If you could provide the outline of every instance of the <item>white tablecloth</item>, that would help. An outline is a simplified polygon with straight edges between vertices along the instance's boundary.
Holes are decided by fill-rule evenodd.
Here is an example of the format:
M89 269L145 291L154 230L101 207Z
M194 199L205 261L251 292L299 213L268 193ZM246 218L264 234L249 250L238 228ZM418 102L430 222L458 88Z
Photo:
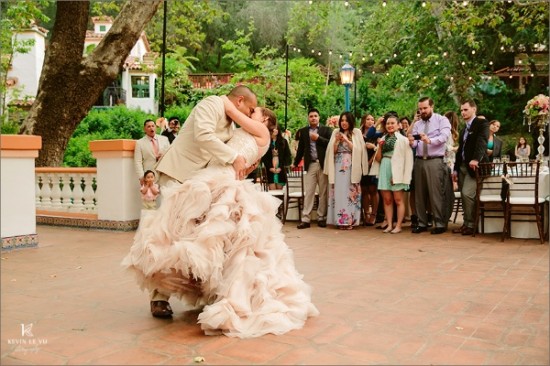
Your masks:
M511 221L511 237L518 238L539 238L536 222L523 222ZM547 199L550 195L550 174L546 171L539 174L539 197ZM485 218L485 233L501 233L503 229L504 220L499 218ZM545 229L547 229L549 212L545 212ZM513 195L518 196L522 196L521 192L512 192ZM528 218L534 219L534 216ZM478 227L481 228L481 222Z

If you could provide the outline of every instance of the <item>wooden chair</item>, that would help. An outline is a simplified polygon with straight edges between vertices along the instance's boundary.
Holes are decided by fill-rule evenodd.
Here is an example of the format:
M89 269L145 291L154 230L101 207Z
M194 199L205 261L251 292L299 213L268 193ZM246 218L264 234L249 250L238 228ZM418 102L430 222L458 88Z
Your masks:
M511 222L536 222L541 243L544 243L545 236L544 229L544 213L545 197L539 197L539 172L541 161L533 161L531 162L510 162L507 166L507 177L510 183L507 192L505 203L505 210L504 237L510 238L511 232Z
M269 189L269 183L267 177L267 173L265 165L262 162L259 169L260 173L260 182L262 189L262 191L269 193L271 195L280 199L284 202L285 191L283 187L283 189ZM281 212L277 215L282 216ZM284 211L284 206L283 208L283 213Z
M295 167L293 170L289 167L285 167L287 176L287 182L285 188L284 209L283 214L283 218L282 222L285 223L287 218L289 209L292 208L296 208L298 212L299 221L301 222L301 215L303 207L305 191L304 186L304 174L303 167Z
M503 177L506 173L506 163L480 163L478 169L476 169L476 210L474 224L474 237L477 232L479 223L481 220L481 233L485 233L485 218L503 218L502 214L505 208L506 187L503 183ZM501 240L504 241L504 232Z
M461 192L459 191L455 191L454 193L454 197L453 210L454 214L453 223L456 223L456 220L459 212L463 212L462 203Z

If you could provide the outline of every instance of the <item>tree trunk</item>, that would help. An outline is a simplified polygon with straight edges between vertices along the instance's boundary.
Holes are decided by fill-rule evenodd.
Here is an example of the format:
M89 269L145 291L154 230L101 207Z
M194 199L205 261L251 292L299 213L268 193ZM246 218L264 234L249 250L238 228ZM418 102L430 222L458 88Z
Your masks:
M50 43L47 50L40 80L38 94L27 118L21 127L20 134L32 134L42 136L43 147L36 161L36 166L60 166L63 161L64 152L68 142L79 123L83 119L107 86L114 81L122 69L123 64L142 32L145 26L153 16L162 0L129 0L123 7L109 31L90 56L83 58L84 45L90 5L88 1L58 1L55 22Z

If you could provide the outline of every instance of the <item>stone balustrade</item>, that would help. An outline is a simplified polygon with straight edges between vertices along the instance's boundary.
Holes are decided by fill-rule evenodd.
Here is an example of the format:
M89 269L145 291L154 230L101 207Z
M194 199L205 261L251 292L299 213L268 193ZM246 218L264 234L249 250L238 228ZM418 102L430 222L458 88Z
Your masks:
M73 214L88 214L87 218L97 218L97 199L95 194L97 185L97 168L74 168L52 167L35 168L36 176L36 206L38 215L63 215L81 217L86 216Z

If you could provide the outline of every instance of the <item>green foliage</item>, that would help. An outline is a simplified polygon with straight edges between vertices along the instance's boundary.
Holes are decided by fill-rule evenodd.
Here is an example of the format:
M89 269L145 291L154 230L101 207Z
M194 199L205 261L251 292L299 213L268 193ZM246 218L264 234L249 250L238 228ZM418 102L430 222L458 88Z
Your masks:
M8 91L15 99L19 92L19 88L15 88L7 89L7 81L8 71L12 63L15 53L23 54L28 53L34 44L34 40L22 40L17 37L18 33L31 27L33 23L40 21L47 21L48 19L43 13L41 9L48 4L46 0L25 0L21 1L9 0L0 1L0 44L0 120L4 129L9 127L4 127L4 123L11 126L13 124L8 122L9 110L7 104L7 97Z
M82 120L69 141L64 158L64 165L74 167L95 166L95 159L93 158L89 149L88 142L92 140L127 139L140 139L143 135L143 124L146 119L151 119L156 120L156 116L144 112L136 109L129 110L124 106L118 106L113 108L97 109L91 110L84 120Z

